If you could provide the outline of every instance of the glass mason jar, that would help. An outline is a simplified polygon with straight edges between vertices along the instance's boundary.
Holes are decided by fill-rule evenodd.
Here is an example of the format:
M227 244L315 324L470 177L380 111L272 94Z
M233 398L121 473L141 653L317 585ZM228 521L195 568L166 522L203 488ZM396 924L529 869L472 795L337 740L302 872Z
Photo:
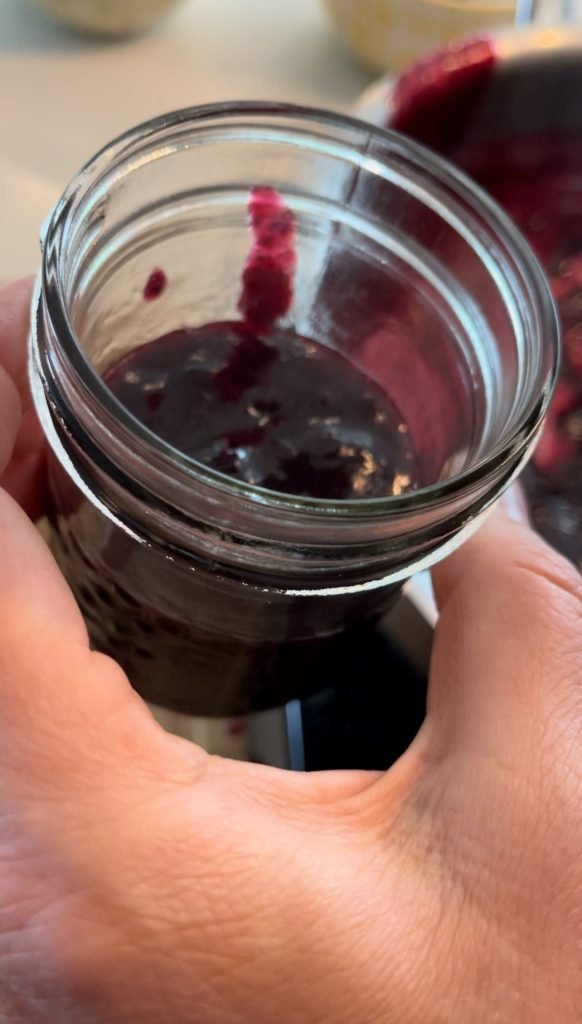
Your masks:
M499 209L462 175L414 143L346 117L291 106L243 103L189 109L163 116L125 134L92 159L66 189L46 228L32 327L31 376L37 410L49 441L54 553L86 617L93 645L117 658L144 699L159 707L196 716L234 716L278 706L339 679L409 575L432 564L461 543L522 467L537 436L553 386L559 347L555 313L545 279L529 249ZM285 323L299 334L336 349L385 388L399 409L425 468L424 487L384 497L332 501L277 493L231 478L187 457L138 422L101 380L104 370L134 348L179 327L236 319L240 275L248 248L247 205L250 189L258 184L277 189L296 220L297 267L293 304ZM144 302L143 290L154 266L163 268L168 286L155 302Z

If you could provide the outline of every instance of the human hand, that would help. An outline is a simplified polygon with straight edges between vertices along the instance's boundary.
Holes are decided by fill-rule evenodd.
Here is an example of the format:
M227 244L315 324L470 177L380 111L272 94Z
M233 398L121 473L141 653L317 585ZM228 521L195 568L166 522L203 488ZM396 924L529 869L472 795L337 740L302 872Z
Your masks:
M36 513L42 501L42 448L24 387L26 285L0 293L0 479L6 489L0 497L0 1022L17 1024L398 1024L581 1024L582 1000L582 587L579 575L526 528L496 512L473 539L433 573L441 611L432 663L427 721L409 750L388 773L297 774L214 758L161 730L113 660L90 651L81 615L50 555L21 507Z

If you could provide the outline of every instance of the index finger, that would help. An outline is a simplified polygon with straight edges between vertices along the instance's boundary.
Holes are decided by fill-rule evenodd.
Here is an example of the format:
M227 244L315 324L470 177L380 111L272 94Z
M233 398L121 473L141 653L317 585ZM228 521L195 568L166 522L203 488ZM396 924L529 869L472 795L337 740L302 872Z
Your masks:
M43 435L31 400L27 370L27 343L30 305L33 280L28 278L0 289L0 484L25 510L31 518L37 518L45 512L45 482L44 461L45 447Z
M528 527L512 520L498 508L472 539L432 572L440 614L433 651L428 715L440 744L492 750L502 745L517 752L527 748L527 738L539 750L550 719L570 720L579 716L582 673L582 579L576 570Z
M27 373L27 341L33 281L30 277L0 288L0 362L17 386L22 396L28 396Z

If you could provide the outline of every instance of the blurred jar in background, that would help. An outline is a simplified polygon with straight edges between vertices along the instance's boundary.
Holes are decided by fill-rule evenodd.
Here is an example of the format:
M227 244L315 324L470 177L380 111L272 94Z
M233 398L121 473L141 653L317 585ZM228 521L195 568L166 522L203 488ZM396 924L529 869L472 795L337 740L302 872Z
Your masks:
M112 36L125 35L145 29L176 4L179 0L34 0L37 6L49 14L82 31Z
M483 28L495 27L514 22L517 9L517 0L323 0L324 6L352 52L371 69L377 71L400 70L427 52L457 36L470 34Z

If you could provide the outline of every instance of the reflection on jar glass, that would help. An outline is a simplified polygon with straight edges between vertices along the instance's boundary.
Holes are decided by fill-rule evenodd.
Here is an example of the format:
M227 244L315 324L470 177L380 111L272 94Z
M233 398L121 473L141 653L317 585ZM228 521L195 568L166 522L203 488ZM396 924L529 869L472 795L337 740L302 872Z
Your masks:
M446 554L468 534L527 459L549 401L559 349L555 317L547 285L532 254L499 212L465 180L410 142L337 115L277 105L229 104L176 112L132 130L96 156L68 187L47 228L32 336L32 384L36 405L52 450L50 474L54 552L83 610L94 646L115 655L142 696L157 706L198 716L236 716L276 706L341 679L407 577Z

